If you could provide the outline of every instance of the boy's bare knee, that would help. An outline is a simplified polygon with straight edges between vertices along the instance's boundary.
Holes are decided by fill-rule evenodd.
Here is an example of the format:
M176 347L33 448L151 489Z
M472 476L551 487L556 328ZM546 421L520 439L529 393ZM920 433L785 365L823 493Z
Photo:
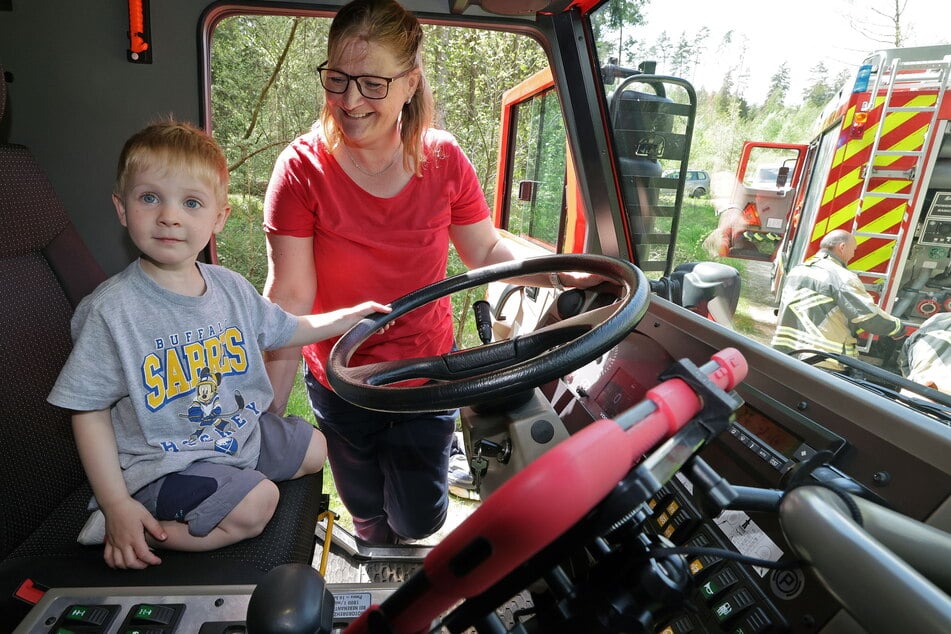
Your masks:
M300 468L294 477L298 477L309 474L316 473L322 470L327 458L327 449L326 440L322 432L315 428L312 435L308 448Z
M233 509L228 518L231 530L241 535L240 539L245 539L259 535L264 529L274 514L280 497L279 489L275 483L269 480L264 480L254 487L244 499Z

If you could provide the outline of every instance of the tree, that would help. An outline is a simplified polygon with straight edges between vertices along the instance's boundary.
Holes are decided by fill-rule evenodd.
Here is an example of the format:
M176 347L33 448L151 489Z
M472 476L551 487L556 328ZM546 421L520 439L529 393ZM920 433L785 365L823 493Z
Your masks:
M786 97L790 87L790 71L788 63L784 61L770 79L770 84L765 103L763 107L768 110L782 109Z
M686 32L682 32L671 59L669 73L675 76L682 77L689 77L691 68L694 57L694 47L693 38L688 36Z
M592 28L594 39L603 62L610 58L616 58L621 65L635 66L637 61L632 58L632 49L626 45L624 28L644 23L642 10L651 0L609 0L606 9L597 11L592 18Z
M909 34L909 28L902 25L902 17L908 5L909 0L880 0L876 3L865 0L858 5L852 0L848 3L854 6L855 10L849 11L848 16L850 27L857 32L872 41L890 47L900 47L904 46ZM874 5L879 4L880 8Z
M821 107L825 105L836 93L838 89L838 85L831 85L828 76L828 70L824 63L820 61L810 69L811 84L803 91L803 101L808 104Z

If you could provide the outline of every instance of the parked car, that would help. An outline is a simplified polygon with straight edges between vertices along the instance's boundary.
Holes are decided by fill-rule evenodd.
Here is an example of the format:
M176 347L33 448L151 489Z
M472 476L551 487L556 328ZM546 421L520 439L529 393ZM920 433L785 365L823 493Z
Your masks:
M688 170L686 174L685 186L684 191L687 196L694 198L703 197L709 193L711 180L708 172L703 170ZM679 178L679 171L672 171L663 175L668 178Z

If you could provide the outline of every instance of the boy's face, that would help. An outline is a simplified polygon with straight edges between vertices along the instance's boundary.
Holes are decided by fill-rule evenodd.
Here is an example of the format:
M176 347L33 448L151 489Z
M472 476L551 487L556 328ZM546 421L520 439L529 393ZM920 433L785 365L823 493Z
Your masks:
M223 228L230 210L225 201L219 200L212 185L193 175L181 170L168 170L163 167L150 166L131 177L122 197L114 194L113 199L121 224L127 228L132 240L147 260L160 269L171 271L192 267L198 255L212 237Z

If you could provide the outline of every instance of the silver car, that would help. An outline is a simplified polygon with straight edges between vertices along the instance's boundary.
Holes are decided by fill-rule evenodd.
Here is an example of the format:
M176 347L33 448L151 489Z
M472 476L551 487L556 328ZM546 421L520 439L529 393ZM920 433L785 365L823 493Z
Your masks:
M696 198L702 197L706 195L710 192L710 176L708 172L703 170L688 170L686 175L684 192L686 196ZM679 178L679 171L672 171L663 175L668 178Z

